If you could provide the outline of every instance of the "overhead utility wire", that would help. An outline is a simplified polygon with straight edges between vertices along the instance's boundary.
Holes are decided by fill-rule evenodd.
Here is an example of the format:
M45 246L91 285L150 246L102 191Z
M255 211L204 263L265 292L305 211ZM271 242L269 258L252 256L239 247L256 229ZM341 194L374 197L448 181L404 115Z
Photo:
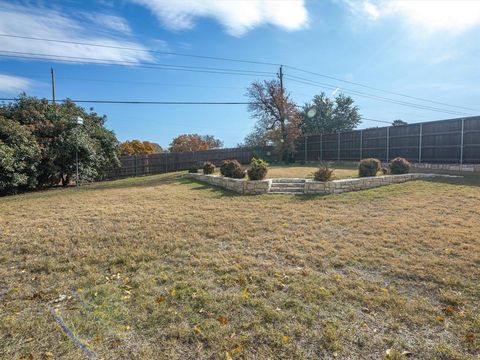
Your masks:
M175 52L169 51L158 50L154 49L154 50L126 47L121 46L109 45L91 43L72 41L56 39L51 39L35 37L30 37L17 35L7 34L1 34L0 32L0 37L7 37L41 41L62 43L87 46L107 48L124 50L133 51L137 51L151 53L156 53L161 54L204 59L235 62L265 65L277 66L281 65L280 64L268 62L258 61L239 59L220 57L189 54Z
M112 104L119 104L142 105L246 105L253 104L250 102L244 102L232 101L228 102L190 101L140 101L118 100L87 100L66 99L62 100L54 100L57 102L65 102L70 101L76 103L89 103ZM19 99L13 98L0 98L0 101L14 101ZM49 102L53 102L53 99L44 99Z
M287 65L284 65L284 67L310 74L350 84L362 87L381 92L383 92L403 97L421 101L428 102L440 105L478 112L480 112L480 109L476 109L472 108L455 105L428 99L404 94L387 90L366 85L356 82L346 80L331 76L311 71Z
M20 57L24 58L39 57L51 60L51 58L59 58L63 60L64 58L70 61L78 62L80 60L109 65L111 64L116 65L129 65L153 68L159 67L160 68L170 68L174 70L180 70L182 69L191 70L210 71L244 73L251 75L273 75L273 73L262 71L236 69L220 68L200 66L174 65L154 62L150 63L140 63L135 61L119 60L112 60L95 58L52 54L43 54L15 51L0 50L1 53L5 53L5 57L12 53L16 57Z
M472 115L452 110L437 108L425 105L417 104L384 97L368 93L364 93L359 91L354 90L345 88L340 88L345 92L372 99L389 103L392 103L400 105L414 108L418 109L434 111L459 116ZM338 88L337 86L330 84L323 83L309 80L309 79L299 77L290 75L285 75L286 78L292 81L313 86L323 88L332 89L334 90Z
M97 47L118 49L151 53L155 53L178 56L197 58L244 63L278 66L281 65L276 63L249 60L230 58L209 56L190 54L159 50L152 50L137 48L126 47L111 45L99 44L82 42L56 39L52 39L36 37L32 37L9 34L0 33L0 37L7 37L25 39L39 41L53 42L71 44ZM457 108L471 111L480 112L480 110L472 108L455 105L419 97L404 94L383 89L370 86L356 82L346 80L323 74L288 65L285 65L286 68L334 80L370 89L420 101L433 103L439 105Z

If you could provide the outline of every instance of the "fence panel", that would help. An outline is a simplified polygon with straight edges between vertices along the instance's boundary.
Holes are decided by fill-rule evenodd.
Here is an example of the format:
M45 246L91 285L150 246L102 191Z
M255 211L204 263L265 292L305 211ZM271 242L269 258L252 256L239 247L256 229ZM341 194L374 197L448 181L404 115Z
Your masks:
M387 127L351 131L340 133L310 135L297 141L295 158L300 161L343 160L354 161L361 158L374 157L384 161L398 157L402 157L414 162L439 163L462 163L475 164L480 163L480 116L475 117L462 118ZM254 148L244 147L208 150L195 152L171 153L165 153L140 156L124 156L120 158L121 166L108 171L105 178L111 179L175 171L186 170L193 166L200 166L206 161L211 161L218 167L224 159L236 159L246 165L254 155L270 162L277 160L272 146Z

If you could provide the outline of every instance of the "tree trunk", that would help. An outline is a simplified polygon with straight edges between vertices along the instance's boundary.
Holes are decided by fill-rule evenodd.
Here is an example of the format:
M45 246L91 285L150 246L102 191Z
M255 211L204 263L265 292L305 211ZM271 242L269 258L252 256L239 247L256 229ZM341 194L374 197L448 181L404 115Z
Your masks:
M62 174L62 185L63 187L67 187L69 185L70 181L70 175L68 174L67 173L64 177Z

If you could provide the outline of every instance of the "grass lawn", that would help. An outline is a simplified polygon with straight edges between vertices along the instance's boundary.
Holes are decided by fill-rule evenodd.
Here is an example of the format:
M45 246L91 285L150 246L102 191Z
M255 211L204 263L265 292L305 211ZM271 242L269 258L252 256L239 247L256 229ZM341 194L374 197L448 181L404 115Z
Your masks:
M313 179L313 174L318 168L318 164L309 164L307 165L295 165L275 166L271 166L268 171L267 178L304 178ZM334 179L354 178L358 176L358 170L356 167L344 165L334 165L333 163L332 167L334 168Z
M416 359L478 359L480 350L480 187L460 182L411 182L358 192L324 196L295 196L281 195L239 196L180 178L177 173L94 184L78 189L54 190L0 198L0 359L85 359L85 354L61 331L48 309L49 305L80 340L102 359L328 359L401 359L410 355Z

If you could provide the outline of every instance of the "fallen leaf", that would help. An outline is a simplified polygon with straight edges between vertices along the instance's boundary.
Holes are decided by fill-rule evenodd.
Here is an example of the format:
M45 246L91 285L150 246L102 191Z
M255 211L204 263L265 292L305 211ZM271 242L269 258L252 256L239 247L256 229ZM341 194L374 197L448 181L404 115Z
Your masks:
M202 333L201 332L201 328L199 326L195 325L194 327L194 331L198 334Z
M165 301L165 297L162 295L161 295L159 296L155 299L155 301L158 305L159 304L163 303Z
M217 320L218 320L221 325L225 325L228 324L229 320L223 316L219 316Z
M469 333L465 335L466 340L470 342L473 342L475 339L475 335L473 333Z
M249 289L245 289L241 292L243 293L241 294L243 298L248 299L250 298L250 294L248 290Z
M455 307L451 305L449 305L444 308L445 313L450 314L454 313L455 311Z
M175 288L171 290L170 293L172 297L175 297L176 295L176 289Z
M44 353L45 357L53 357L53 353L49 351Z
M289 337L284 335L283 337L282 335L282 340L284 343L288 343L290 339L289 338Z
M442 316L436 316L436 320L442 322L446 319Z
M232 356L228 353L230 352L225 352L225 360L233 360Z

